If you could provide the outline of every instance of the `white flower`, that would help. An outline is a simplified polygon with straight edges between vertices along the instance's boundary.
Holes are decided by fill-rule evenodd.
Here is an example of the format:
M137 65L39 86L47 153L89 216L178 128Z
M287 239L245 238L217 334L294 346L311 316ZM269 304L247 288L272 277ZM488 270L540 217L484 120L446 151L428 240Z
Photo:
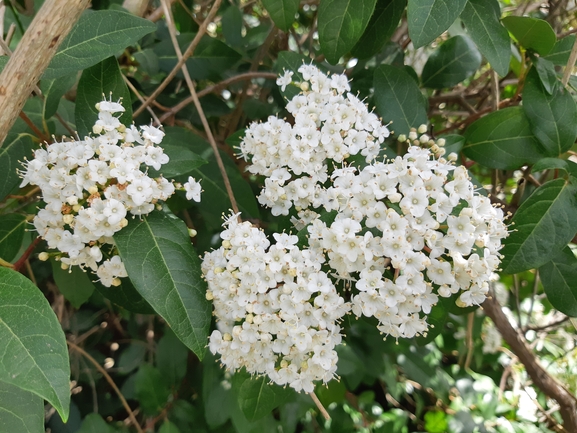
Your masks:
M287 85L291 84L292 80L293 72L291 71L285 71L283 75L279 77L276 81L276 84L282 88L280 89L284 92L286 88Z
M191 176L189 176L188 181L182 185L186 192L186 200L193 200L197 202L201 202L201 191L202 193L200 182L198 182Z

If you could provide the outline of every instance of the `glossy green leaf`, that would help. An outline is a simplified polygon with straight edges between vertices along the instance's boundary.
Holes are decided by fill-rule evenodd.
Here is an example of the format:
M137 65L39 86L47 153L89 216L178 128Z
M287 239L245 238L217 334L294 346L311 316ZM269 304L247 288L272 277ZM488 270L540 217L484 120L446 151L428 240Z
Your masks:
M63 270L60 262L52 261L53 276L56 284L59 290L74 308L78 308L88 300L94 291L94 286L87 273L78 266L73 266L66 270Z
M320 2L318 14L318 26L319 40L322 52L330 64L336 64L342 56L349 52L360 39L367 26L375 8L376 0L324 0Z
M5 382L0 382L0 433L44 433L44 406L42 398L30 392Z
M295 20L295 15L299 9L300 0L262 0L263 4L276 26L287 33Z
M388 65L381 65L375 70L374 79L374 98L376 107L378 112L382 117L384 122L393 121L389 128L397 134L408 134L411 128L427 123L427 111L428 105L426 100L423 96L416 82L408 73L401 69Z
M121 286L104 287L97 279L96 274L88 274L96 290L113 303L129 311L144 314L153 314L154 310L136 289L128 277L121 279Z
M503 77L508 73L511 55L511 43L508 31L500 22L500 8L497 0L469 0L460 16L467 29L467 31L477 46L479 50L498 74Z
M235 5L230 5L223 14L221 18L222 22L222 32L227 44L234 47L242 45L243 14L240 8Z
M191 150L189 144L184 142L169 141L165 140L159 145L164 149L164 153L169 157L168 163L164 164L159 171L148 169L152 176L156 176L156 173L161 174L166 178L170 179L178 176L187 175L191 173L200 166L207 164L207 161Z
M27 223L25 215L15 214L9 214L7 215L0 215L0 258L9 262L15 258L21 247Z
M577 164L573 161L556 158L542 158L533 165L532 169L532 173L536 173L544 170L553 169L559 169L563 170L573 177L577 178Z
M414 46L418 48L431 42L450 27L463 10L466 4L467 0L408 0L407 18L409 33Z
M64 334L58 321L48 302L37 287L21 274L11 269L0 267L0 345L2 349L0 375L0 381L14 385L38 395L52 404L64 420L68 419L70 399L70 388L69 384L70 372L68 352Z
M360 39L356 44L351 51L352 55L360 59L366 59L378 53L393 34L397 27L407 4L407 0L377 0L374 12L365 31Z
M555 179L540 186L523 202L515 214L512 220L514 230L504 241L504 248L499 252L504 256L502 267L504 273L512 274L539 267L546 263L570 241L577 231L577 201L575 195L577 188L562 179Z
M516 169L526 164L535 162L543 155L538 142L532 133L529 121L521 107L510 107L492 113L476 121L467 128L465 135L466 142L463 151L467 157L489 168L504 169Z
M96 65L84 70L78 84L75 111L76 125L80 137L84 137L92 133L92 128L98 118L98 111L95 106L99 102L105 98L109 100L117 101L121 98L125 111L119 118L122 123L128 126L132 123L132 112L130 94L127 86L123 79L118 63L115 57L109 57Z
M549 23L543 20L529 17L507 16L501 20L504 25L522 47L532 50L543 56L548 54L554 46L556 42L556 36L554 31Z
M2 200L22 181L17 172L23 168L20 162L32 156L33 141L29 135L21 134L9 134L0 148L0 173L2 173L2 178L0 178L0 200Z
M541 57L533 56L532 61L541 83L548 94L552 95L558 87L559 83L555 69L555 67L553 63Z
M541 82L536 69L531 69L526 78L523 93L523 108L529 120L533 132L545 150L547 156L556 156L570 149L574 143L577 136L577 107L575 101L568 91L559 86L552 95L548 94Z
M88 9L81 17L59 48L44 74L42 79L53 79L90 67L122 50L138 41L141 37L156 30L156 25L150 21L125 12L114 10L93 11Z
M187 369L188 349L184 345L168 327L166 327L164 335L159 341L157 346L156 359L157 368L159 369L165 382L170 386L178 387L185 375Z
M211 317L211 308L205 297L206 284L201 275L199 258L191 243L186 226L181 220L159 211L155 211L141 219L132 219L126 228L115 234L114 238L130 279L139 292L171 327L175 334L200 358L204 357Z
M181 433L181 432L177 426L173 423L168 420L165 420L160 428L158 433Z
M80 430L77 431L77 433L114 433L117 431L105 422L103 418L97 413L91 413L86 416L83 420Z
M576 36L573 34L565 37L557 41L554 46L547 55L542 57L542 58L547 60L558 66L565 66L568 62L569 57L574 44Z
M242 57L239 53L220 40L207 36L203 36L195 50L194 55L186 61L187 68L192 79L198 80L205 79L216 78L220 77L222 73L233 66ZM171 71L178 61L173 45L170 39L166 39L154 46L154 51L158 56L158 60L160 69L166 72ZM182 52L185 51L194 38L195 34L188 33L179 34L177 39ZM182 76L181 72L176 76Z
M274 409L284 402L293 391L270 383L270 379L262 375L261 377L247 378L240 386L237 391L239 405L243 413L249 421L254 421L262 418L270 413Z
M440 89L447 87L452 87L474 74L480 66L482 58L474 43L467 36L459 35L451 38L442 43L439 48L432 53L424 66L421 79L424 87Z
M56 113L61 100L65 93L76 83L77 73L72 73L56 79L46 80L48 79L43 79L40 84L40 88L44 96L43 105L43 115L44 119L48 119Z
M158 414L164 407L167 403L170 392L163 380L161 373L155 368L147 364L142 364L137 373L135 379L135 391L137 399L144 414L151 416Z
M577 259L571 249L567 246L553 256L552 260L548 262L539 268L540 276L547 298L554 308L567 315L573 317L577 317Z
M203 200L198 210L203 214L206 223L216 230L222 223L222 214L230 212L231 204L212 149L208 143L190 132L182 128L165 127L166 136L162 142L171 145L179 142L188 144L190 150L206 160L207 164L196 168L189 175L194 176L196 180L202 180L203 197L210 197L210 200ZM231 183L232 188L240 210L242 214L257 219L259 215L258 205L253 192L249 184L242 176L237 166L226 153L220 152Z

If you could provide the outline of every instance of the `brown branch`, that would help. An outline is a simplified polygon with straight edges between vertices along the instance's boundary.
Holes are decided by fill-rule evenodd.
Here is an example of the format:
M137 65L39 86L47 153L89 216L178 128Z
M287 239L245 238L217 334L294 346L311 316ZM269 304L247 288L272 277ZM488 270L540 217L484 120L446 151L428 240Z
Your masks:
M41 240L41 238L40 237L36 237L31 243L19 259L15 262L13 266L14 270L18 271L20 272L22 267L23 267L34 250Z
M127 412L130 419L139 433L144 433L133 412L122 393L108 373L93 357L80 347L72 342L67 340L69 347L82 355L95 366L98 371L102 374L118 396L122 404Z
M208 26L216 14L221 4L222 0L215 0L215 1L207 16L198 30L194 38L175 66L169 74L157 88L133 114L133 118L136 118L149 104L153 102L168 85L176 75L178 71L182 68L186 61L194 52L202 37L206 32Z
M220 82L206 88L198 92L197 95L199 99L209 94L218 92L225 89L229 85L239 81L250 80L254 78L276 79L278 74L271 72L247 72L226 79ZM194 96L189 96L160 117L159 121L162 122L169 117L174 115L188 105L194 102Z
M495 325L513 352L524 366L534 385L540 389L547 397L556 400L560 407L559 411L563 420L563 427L566 432L577 432L577 399L561 384L546 371L540 363L522 335L512 327L512 326L494 296L486 299L482 306L485 312L493 321Z
M21 40L17 48L0 75L0 146L4 141L9 131L22 109L26 100L39 79L44 72L55 53L59 45L69 32L90 2L89 0L80 0L72 2L68 0L46 0L40 9Z

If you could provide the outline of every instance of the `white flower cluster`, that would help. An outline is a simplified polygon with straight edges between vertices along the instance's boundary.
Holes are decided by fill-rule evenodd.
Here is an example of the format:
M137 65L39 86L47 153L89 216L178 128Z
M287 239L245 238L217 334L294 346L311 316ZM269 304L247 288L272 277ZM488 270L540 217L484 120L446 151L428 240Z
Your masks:
M426 317L439 298L458 295L457 304L461 306L478 305L484 301L492 274L499 267L501 242L508 234L502 210L493 207L489 199L476 192L465 167L454 165L442 157L444 140L430 140L423 126L398 140L409 145L406 155L384 162L375 160L389 131L357 98L349 94L345 75L328 77L313 66L305 65L299 69L306 81L300 85L304 92L292 98L287 107L295 118L295 126L271 117L266 123L250 126L240 148L242 155L250 161L248 171L266 176L264 190L258 199L276 215L287 214L294 205L299 218L292 218L294 227L308 231L308 245L305 249L289 248L286 241L282 241L282 252L277 254L279 241L266 252L269 243L263 233L247 224L230 223L223 235L223 247L206 255L203 267L215 305L219 328L211 338L210 350L222 354L222 361L230 370L245 367L252 373L264 373L277 383L308 390L301 381L294 384L284 378L285 368L296 364L291 356L282 365L274 348L295 332L314 337L323 328L308 319L325 296L325 292L312 292L305 278L299 277L299 267L314 269L335 299L341 299L335 286L356 289L346 296L349 302L331 306L333 322L350 310L357 316L376 317L380 331L387 335L409 338L424 334L428 329ZM290 339L298 358L308 369L314 364L314 345L301 345ZM264 302L274 307L275 332L261 332ZM363 169L346 163L345 159L359 151L366 157ZM291 73L286 73L276 82L283 87L291 83ZM322 376L319 371L308 378L326 380L335 375ZM295 310L295 297L302 302L301 312ZM244 329L260 332L247 337ZM274 235L278 239L291 239L289 235ZM260 317L254 329L255 309ZM244 290L255 296L247 299Z
M158 200L165 200L175 192L175 185L163 177L151 178L141 169L141 165L159 170L169 160L162 148L154 145L161 143L164 133L153 126L141 126L140 131L133 125L129 128L125 127L114 114L126 111L121 104L104 100L96 105L99 112L98 119L93 128L95 136L79 141L53 143L45 149L36 149L34 159L25 163L25 168L21 173L23 180L21 186L31 184L39 186L42 192L42 198L46 205L34 218L34 225L40 236L47 241L49 248L61 251L57 255L65 266L76 265L94 270L104 286L120 285L119 278L127 276L125 268L119 256L115 255L103 261L102 247L107 244L114 245L113 235L127 225L127 211L134 215L145 215L151 212ZM195 189L197 184L193 179L183 186L185 190Z
M318 207L323 200L322 186L327 180L332 163L341 164L346 158L361 153L369 163L379 154L383 140L389 136L389 131L374 113L369 112L365 104L349 92L350 88L346 75L327 76L312 65L302 65L299 70L304 80L299 86L304 90L285 106L294 118L294 125L272 116L264 123L253 123L247 130L240 147L243 158L252 160L248 170L252 173L266 176L265 186L258 198L261 204L271 208L273 215L287 215L291 205L303 208L310 206ZM276 82L284 86L290 83L292 72L288 72Z
M334 348L342 339L338 322L350 307L338 293L330 278L320 269L324 258L310 250L300 250L296 245L298 237L285 234L274 234L276 243L272 246L264 233L247 222L240 223L235 214L225 223L226 229L221 234L224 243L220 249L206 254L201 267L209 284L208 298L213 300L218 329L210 336L210 351L221 353L221 360L230 370L246 368L249 373L266 374L278 385L288 384L297 391L313 392L315 380L329 381L335 376L337 355Z

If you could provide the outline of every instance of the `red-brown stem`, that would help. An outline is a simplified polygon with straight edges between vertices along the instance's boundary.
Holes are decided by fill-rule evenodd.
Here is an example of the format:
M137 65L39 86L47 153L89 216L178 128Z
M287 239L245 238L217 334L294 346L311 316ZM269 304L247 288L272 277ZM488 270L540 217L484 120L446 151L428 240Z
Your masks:
M22 255L14 264L14 270L20 272L21 268L25 265L25 263L29 258L32 253L41 240L41 239L42 238L39 237L35 238Z

